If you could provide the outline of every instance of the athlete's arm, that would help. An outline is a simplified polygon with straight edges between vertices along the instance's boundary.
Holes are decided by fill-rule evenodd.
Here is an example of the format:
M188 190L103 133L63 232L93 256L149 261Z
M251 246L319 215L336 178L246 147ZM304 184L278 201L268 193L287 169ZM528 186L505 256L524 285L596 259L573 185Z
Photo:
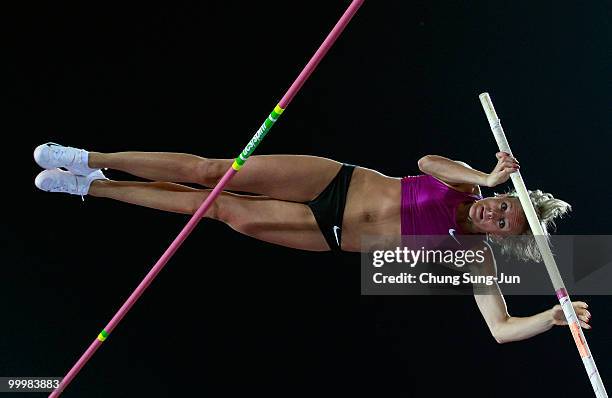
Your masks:
M548 310L529 317L515 317L509 315L505 301L497 283L490 286L478 286L477 289L483 289L487 291L480 290L474 296L478 307L492 335L499 344L527 339L551 329L555 325L567 325L562 309L557 305ZM590 329L590 325L586 323L590 318L590 314L587 309L588 305L583 302L573 302L574 307L583 328ZM496 275L495 261L493 256L487 256L487 260L477 271L475 267L472 272L487 275Z
M511 156L503 152L498 152L496 156L498 160L497 164L491 173L486 173L472 168L465 163L453 160L437 155L427 155L418 160L418 168L424 173L432 176L452 186L465 184L473 186L482 186L493 187L502 183L508 180L511 173L519 169L518 161Z

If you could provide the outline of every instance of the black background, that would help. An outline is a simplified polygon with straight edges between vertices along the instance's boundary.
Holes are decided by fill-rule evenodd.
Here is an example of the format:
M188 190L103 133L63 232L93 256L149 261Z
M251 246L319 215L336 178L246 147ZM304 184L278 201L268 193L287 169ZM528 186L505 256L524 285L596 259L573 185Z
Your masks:
M219 158L236 157L286 90L350 2L205 1L136 4L76 2L20 3L19 8L4 9L2 20L8 45L5 51L4 107L10 127L5 129L2 243L4 261L0 271L0 304L4 315L0 340L0 374L7 376L62 376L79 357L187 221L186 217L92 198L43 193L34 189L33 178L39 171L30 154L35 146L48 140L97 151L179 151ZM359 254L304 253L256 241L214 221L204 220L65 393L65 397L166 397L192 393L220 396L260 394L283 396L320 394L421 397L454 395L480 397L592 396L591 388L568 329L559 327L524 342L496 345L471 297L366 297L359 293ZM574 205L573 215L559 224L558 234L610 233L610 116L611 16L608 2L419 2L370 0L366 3L256 153L314 154L369 167L395 177L417 173L416 160L427 152L448 156L487 171L494 166L495 145L477 96L481 91L490 91L528 187L550 191ZM586 334L604 380L612 383L612 318L610 297L579 297L591 303L593 329ZM551 286L551 296L506 298L512 315L523 316L546 310L556 303ZM108 176L122 180L130 176L109 170Z

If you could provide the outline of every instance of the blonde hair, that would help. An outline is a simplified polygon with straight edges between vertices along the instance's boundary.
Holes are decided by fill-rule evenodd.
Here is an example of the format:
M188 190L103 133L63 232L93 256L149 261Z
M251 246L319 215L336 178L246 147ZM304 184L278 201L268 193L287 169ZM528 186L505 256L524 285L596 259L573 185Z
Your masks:
M555 230L556 227L555 218L561 218L571 210L571 205L563 200L554 198L552 194L543 192L539 190L528 191L530 198L542 227L546 234L546 240L549 241L549 230ZM542 258L535 239L529 226L527 224L527 230L521 235L504 238L493 238L492 240L500 246L501 253L510 255L522 261L532 261L541 262ZM516 198L518 195L514 189L505 194L508 197ZM498 193L494 196L500 196Z

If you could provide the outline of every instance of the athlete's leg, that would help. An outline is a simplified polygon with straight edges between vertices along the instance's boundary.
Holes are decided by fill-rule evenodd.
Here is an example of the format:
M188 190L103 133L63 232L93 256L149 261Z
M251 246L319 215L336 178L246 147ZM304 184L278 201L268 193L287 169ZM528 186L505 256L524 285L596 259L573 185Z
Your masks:
M107 153L89 152L88 166L92 168L109 168L122 171L136 176L155 181L163 181L183 183L197 183L206 166L206 159L195 155L183 153L153 152L139 152L132 151L128 152Z
M226 223L236 231L260 240L293 248L315 251L325 251L330 249L318 228L316 221L307 206L303 204L283 201L260 196L241 195L223 192L215 201L205 216ZM186 214L193 214L210 192L210 189L199 190L177 184L161 182L120 182L108 180L97 180L92 183L89 190L89 195L110 198L125 202L162 210Z
M341 167L339 162L321 157L302 155L262 155L251 157L241 171L237 173L225 188L228 190L254 193L282 200L304 202L314 199L333 178ZM195 183L210 187L215 185L232 164L233 159L208 159L193 155L180 153L146 152L134 152L106 153L89 152L89 166L93 168L110 168L120 170L147 179L165 181Z
M200 190L182 185L168 182L144 182L101 180L97 180L91 183L88 194L91 196L109 198L128 203L170 212L185 214L193 214L208 194L210 190ZM214 215L218 205L216 200L207 213Z
M339 171L342 165L340 162L321 157L304 155L258 155L250 158L242 169L235 175L226 188L230 190L249 192L264 195L278 199L299 202L306 202L314 199L318 194L322 192ZM204 186L214 186L232 164L233 160L227 159L208 159L209 165L203 182Z
M218 199L219 203L216 215L216 219L225 223L240 233L268 242L292 248L314 251L328 251L329 247L320 231L312 212L305 204L279 200L261 196L243 195L224 192Z

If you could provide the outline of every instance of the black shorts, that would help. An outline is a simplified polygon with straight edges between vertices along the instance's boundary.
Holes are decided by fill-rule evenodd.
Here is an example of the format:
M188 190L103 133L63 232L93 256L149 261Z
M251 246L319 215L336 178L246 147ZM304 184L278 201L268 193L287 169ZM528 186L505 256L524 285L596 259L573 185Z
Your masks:
M356 166L344 163L338 173L323 191L313 200L306 203L311 209L319 227L323 235L331 250L337 252L341 250L341 245L342 223L347 194L353 172Z

